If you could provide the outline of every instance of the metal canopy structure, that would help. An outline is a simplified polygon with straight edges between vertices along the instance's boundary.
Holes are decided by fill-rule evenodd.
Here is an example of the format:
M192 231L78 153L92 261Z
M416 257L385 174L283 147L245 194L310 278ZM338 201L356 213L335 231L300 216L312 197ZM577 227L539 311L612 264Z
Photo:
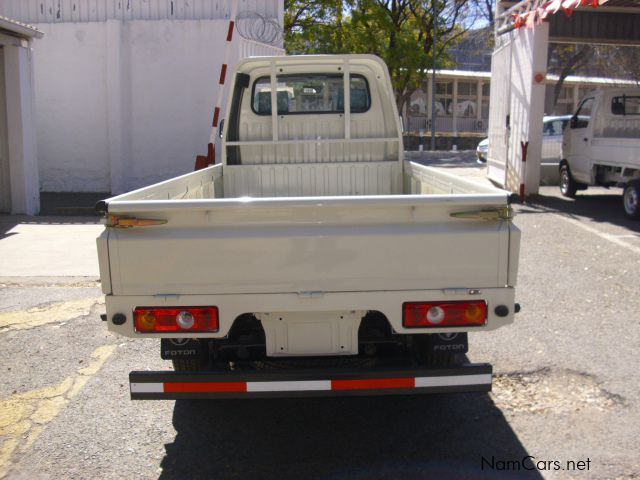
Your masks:
M549 24L549 43L580 43L584 41L601 44L626 45L640 45L640 1L636 0L525 0L520 2L504 1L497 3L496 31L498 35L514 28L531 27L544 21Z
M30 38L42 38L44 33L32 26L0 15L0 33L4 33L9 35L27 39Z
M640 0L523 0L518 2L510 1L499 1L496 8L495 44L492 60L492 73L489 122L489 136L490 142L487 165L487 175L494 182L524 197L538 192L542 145L542 127L548 43L583 43L639 46L640 42Z

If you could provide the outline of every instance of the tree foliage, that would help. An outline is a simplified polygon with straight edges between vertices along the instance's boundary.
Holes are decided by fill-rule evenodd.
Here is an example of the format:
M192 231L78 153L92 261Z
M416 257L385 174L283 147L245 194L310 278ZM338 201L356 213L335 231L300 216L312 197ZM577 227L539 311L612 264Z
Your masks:
M554 105L556 105L561 94L562 88L567 77L572 75L587 77L611 78L621 80L640 80L640 48L633 46L605 45L592 43L568 44L550 43L548 53L548 72L559 76L558 80L554 86Z
M433 63L434 29L437 28L436 55L437 68L446 68L452 65L447 51L465 31L465 20L469 14L471 5L468 0L431 0L427 1L405 0L356 0L340 1L320 0L316 1L286 0L285 5L285 48L289 54L314 53L370 53L380 57L388 64L398 108L400 112L413 91L421 85Z
M548 72L557 74L559 78L554 87L554 98L553 105L557 104L566 78L570 75L580 71L591 62L593 62L594 47L590 44L583 44L579 45L571 44L557 44L553 43L549 45L549 51Z

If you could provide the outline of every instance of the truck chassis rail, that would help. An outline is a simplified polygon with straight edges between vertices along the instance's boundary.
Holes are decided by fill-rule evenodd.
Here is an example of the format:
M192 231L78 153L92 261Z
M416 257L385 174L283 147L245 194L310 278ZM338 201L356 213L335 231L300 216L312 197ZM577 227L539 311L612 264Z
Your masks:
M487 392L491 390L492 378L492 366L488 364L467 364L462 366L409 369L371 369L343 370L331 372L308 371L280 371L276 373L227 371L221 372L136 371L129 373L131 400L242 398L266 398L301 397L412 394L467 392Z

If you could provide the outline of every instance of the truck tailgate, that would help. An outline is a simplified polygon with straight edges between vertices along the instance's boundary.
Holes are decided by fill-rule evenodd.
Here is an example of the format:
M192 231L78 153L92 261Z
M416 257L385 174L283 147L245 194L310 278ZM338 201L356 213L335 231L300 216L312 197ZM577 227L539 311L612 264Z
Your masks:
M510 238L518 230L507 220L478 218L474 213L481 210L495 212L506 207L505 194L480 194L476 195L407 195L401 196L177 200L137 202L116 201L109 204L109 214L137 218L166 220L166 224L128 228L109 228L108 247L113 295L225 294L410 290L450 287L479 288L502 287L515 284L515 271L509 271Z

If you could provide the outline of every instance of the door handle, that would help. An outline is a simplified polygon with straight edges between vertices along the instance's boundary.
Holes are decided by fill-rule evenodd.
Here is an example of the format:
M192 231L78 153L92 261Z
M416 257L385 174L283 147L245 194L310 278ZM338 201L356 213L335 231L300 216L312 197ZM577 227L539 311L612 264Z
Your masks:
M588 140L588 138L586 137L583 139L586 143Z

